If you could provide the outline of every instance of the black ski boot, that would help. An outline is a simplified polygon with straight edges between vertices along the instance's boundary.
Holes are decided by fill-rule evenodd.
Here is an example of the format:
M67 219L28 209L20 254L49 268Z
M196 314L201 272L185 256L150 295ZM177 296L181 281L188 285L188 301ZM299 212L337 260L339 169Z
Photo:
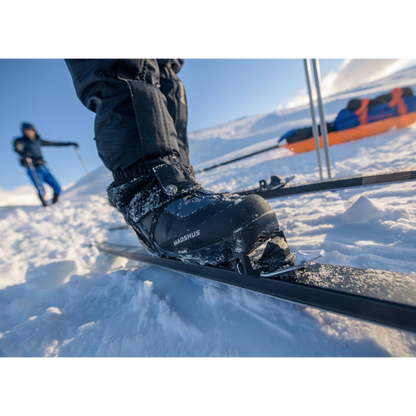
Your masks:
M156 175L152 173L124 184L113 182L108 189L109 202L123 214L126 221L134 230L142 243L152 255L163 257L174 258L201 264L217 265L230 262L233 258L233 252L249 253L272 237L279 228L275 213L264 199L256 195L242 196L225 193L216 193L203 189L201 185L195 181L189 181L182 186L178 183L165 186L163 178L155 169Z
M54 203L58 202L59 196L61 194L56 194L54 193L52 201L52 204L56 204Z

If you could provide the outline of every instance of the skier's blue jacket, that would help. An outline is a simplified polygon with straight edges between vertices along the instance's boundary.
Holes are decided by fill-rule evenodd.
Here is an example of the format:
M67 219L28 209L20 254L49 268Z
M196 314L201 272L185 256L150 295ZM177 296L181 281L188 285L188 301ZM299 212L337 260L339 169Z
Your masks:
M45 165L41 150L41 146L69 146L71 145L78 146L77 143L67 142L55 142L49 141L42 139L36 132L36 137L33 139L31 139L24 134L23 136L14 140L14 149L16 153L18 153L21 158L20 162L22 166L26 167L28 166L25 160L27 158L31 158L34 165L35 166ZM29 124L24 124L25 127Z

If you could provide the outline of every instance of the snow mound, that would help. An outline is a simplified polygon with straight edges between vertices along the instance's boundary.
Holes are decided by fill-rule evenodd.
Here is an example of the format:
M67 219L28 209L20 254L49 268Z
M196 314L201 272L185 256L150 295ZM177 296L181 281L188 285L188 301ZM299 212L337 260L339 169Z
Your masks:
M383 207L364 195L362 195L343 213L339 217L340 222L348 224L356 224L365 223L372 220L381 218L385 216L385 211Z

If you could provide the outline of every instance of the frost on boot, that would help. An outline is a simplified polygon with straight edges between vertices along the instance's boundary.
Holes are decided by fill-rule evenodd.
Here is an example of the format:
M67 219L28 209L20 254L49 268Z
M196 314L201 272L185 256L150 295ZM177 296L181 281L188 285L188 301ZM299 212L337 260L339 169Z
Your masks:
M273 236L278 229L278 223L275 213L264 199L256 195L242 196L225 193L215 193L204 189L185 171L186 181L172 181L172 176L168 174L170 168L158 167L150 174L124 184L113 183L108 190L110 204L123 214L126 221L132 227L147 250L154 255L213 265L230 262L233 257L233 252L250 252Z

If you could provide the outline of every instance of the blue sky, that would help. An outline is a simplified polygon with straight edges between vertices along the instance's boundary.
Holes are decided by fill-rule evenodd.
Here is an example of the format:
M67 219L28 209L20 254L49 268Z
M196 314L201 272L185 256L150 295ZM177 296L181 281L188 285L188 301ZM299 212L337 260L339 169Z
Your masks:
M0 158L0 188L7 190L30 183L24 171L18 164L18 157L12 150L12 139L21 135L20 124L25 121L33 123L42 138L54 141L77 141L80 145L80 151L90 171L102 165L96 151L93 130L94 114L85 108L76 96L71 77L63 59L0 59ZM193 131L227 122L240 117L266 113L285 106L292 101L305 95L306 85L302 59L187 59L179 75L185 85L188 101L188 131ZM85 173L72 147L44 148L44 156L51 170L61 184L66 185L79 179ZM351 76L351 71L345 70L346 61L342 59L320 59L322 79L332 82L332 87L326 89L330 92L338 73L342 73L344 81ZM374 72L368 63L354 70L362 75L364 66Z

